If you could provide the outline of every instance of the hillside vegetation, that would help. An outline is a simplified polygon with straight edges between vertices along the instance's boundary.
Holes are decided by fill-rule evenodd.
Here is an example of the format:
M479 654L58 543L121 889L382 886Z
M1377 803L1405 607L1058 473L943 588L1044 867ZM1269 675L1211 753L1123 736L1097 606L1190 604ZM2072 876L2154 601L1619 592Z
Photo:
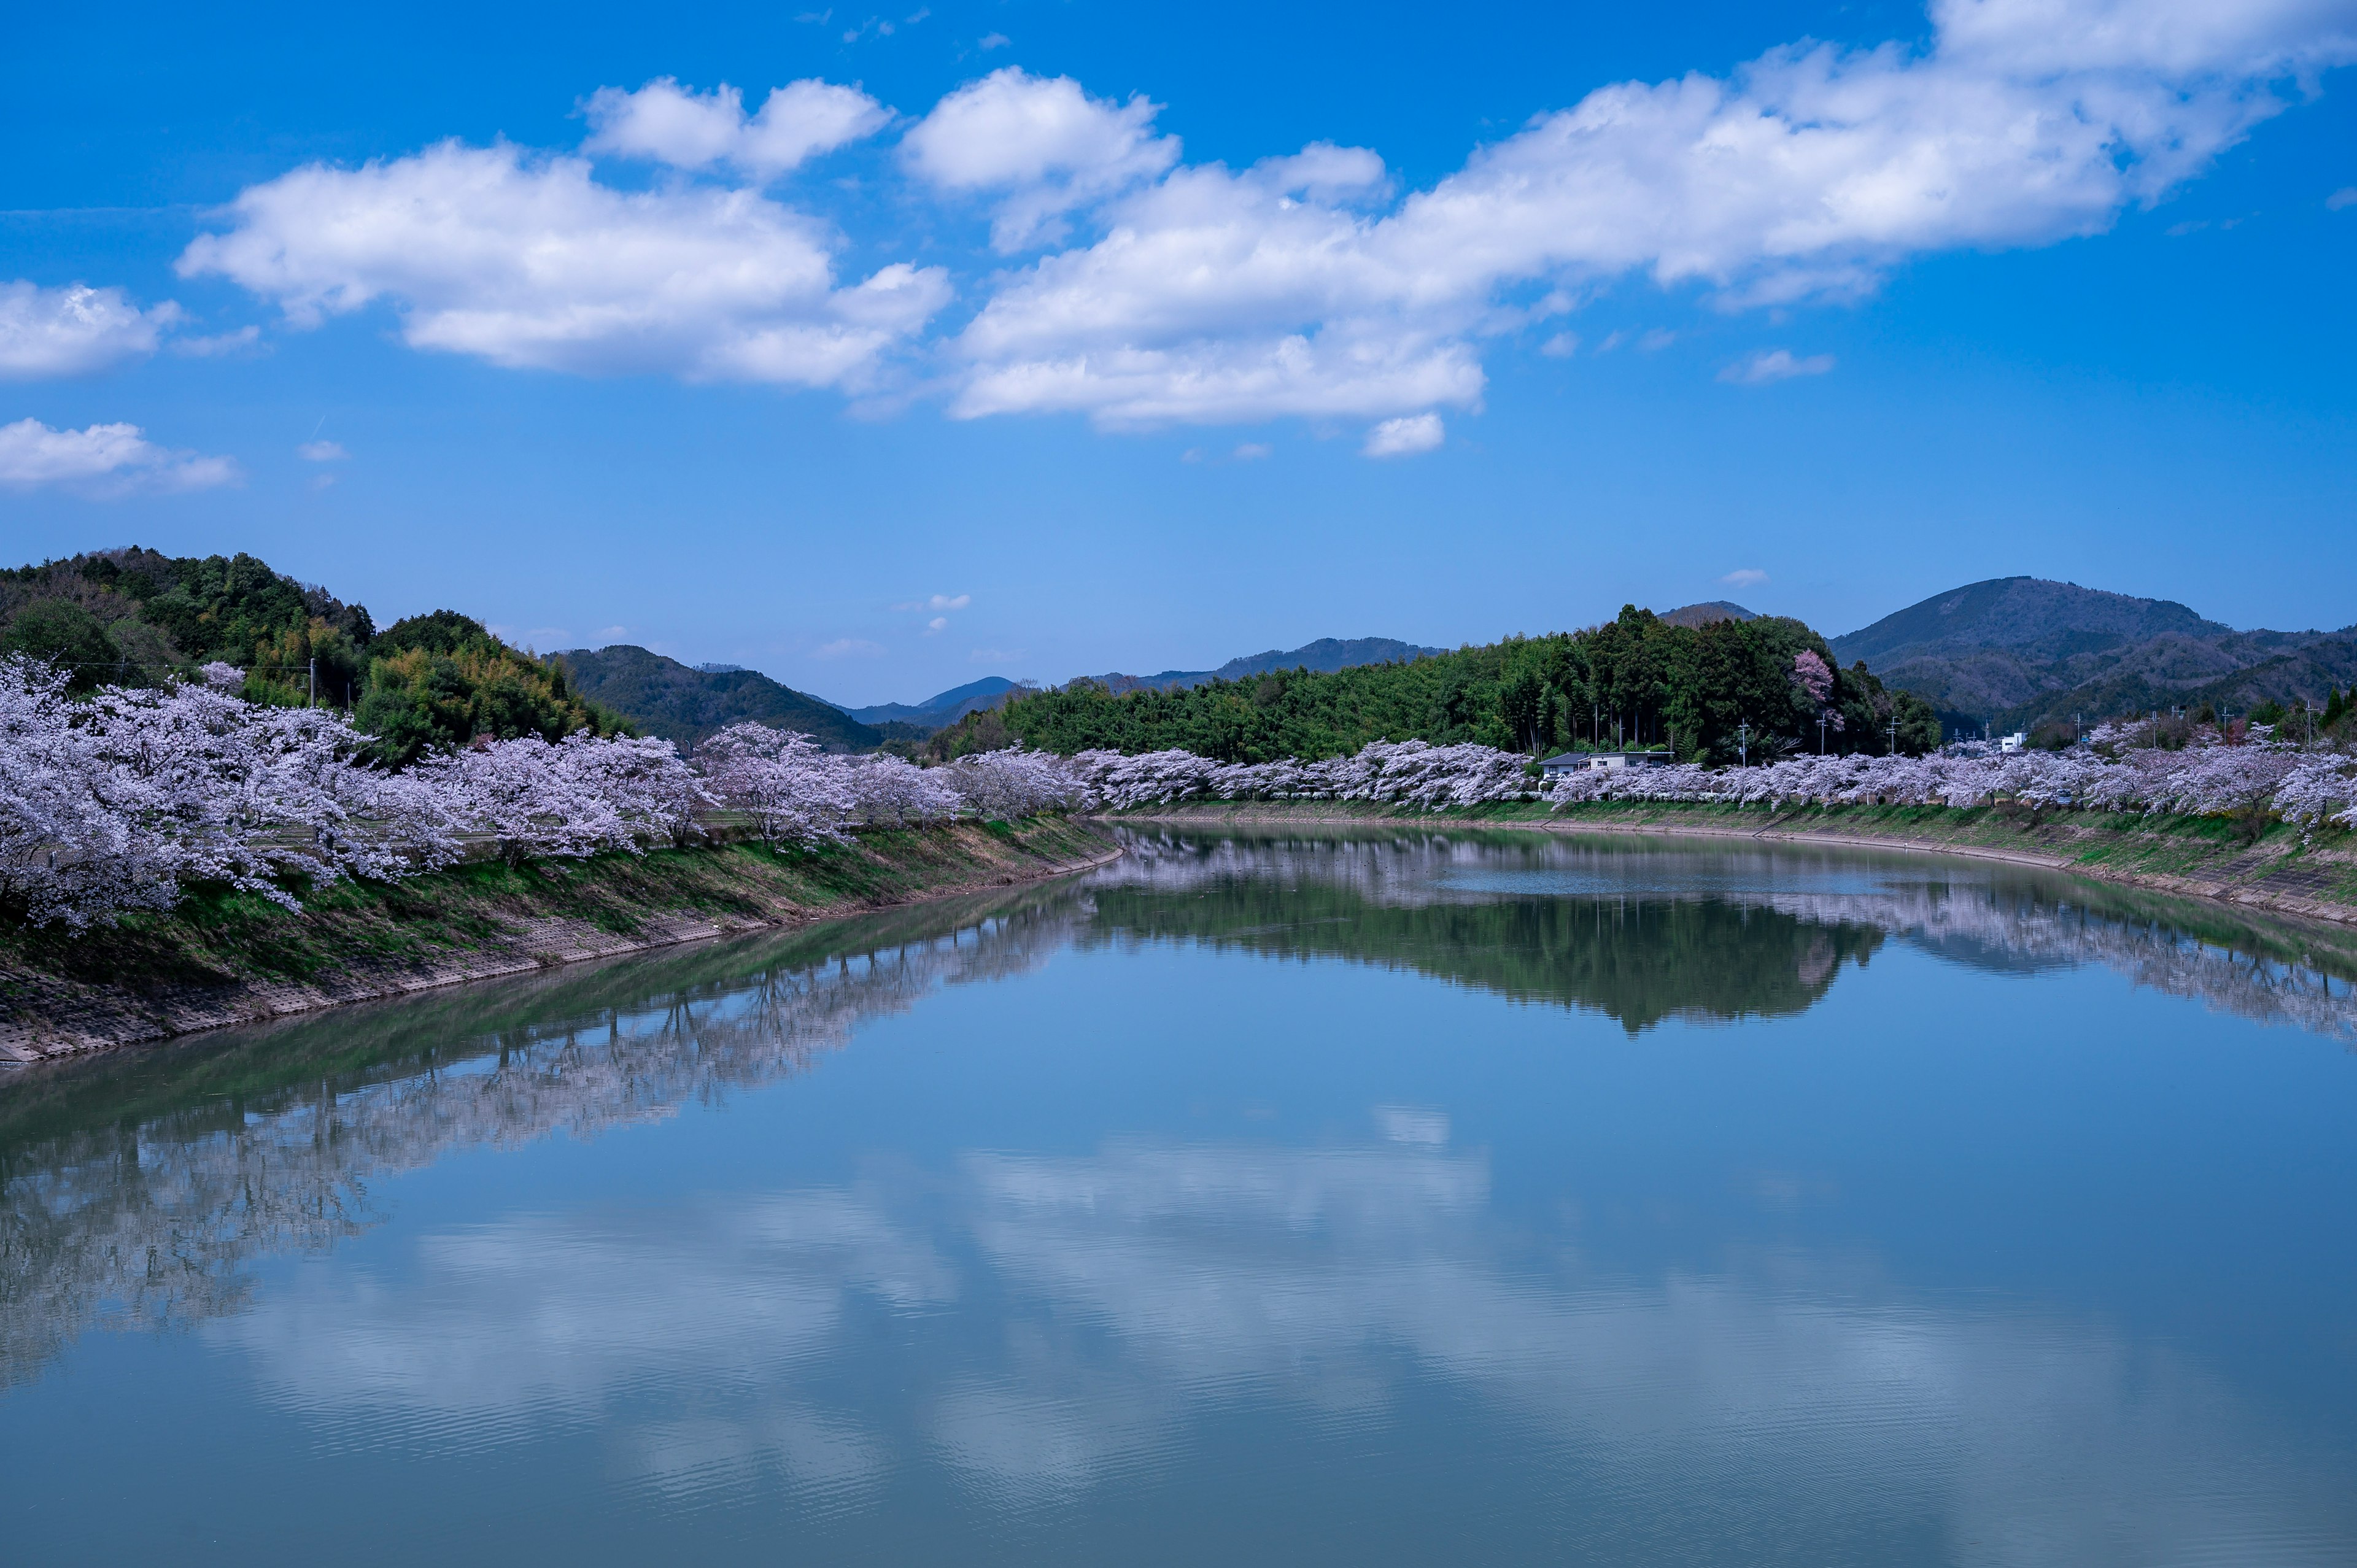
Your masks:
M367 609L278 573L251 555L175 558L135 546L0 572L0 654L25 653L63 667L79 693L107 685L152 688L217 660L244 671L243 694L249 701L282 706L320 705L351 712L359 727L377 736L380 759L401 766L427 749L449 749L475 739L618 733L628 725L575 693L563 667L513 649L470 618L448 610L406 618L380 632Z
M2033 731L2041 725L2180 708L2245 714L2266 707L2322 706L2333 690L2357 679L2357 627L2338 632L2239 631L2173 601L2141 598L2023 576L1984 581L1940 594L1832 641L1842 660L1862 660L1888 683L1915 692L1955 723Z
M829 751L844 752L874 749L884 738L883 732L822 701L750 670L702 671L634 645L615 645L599 650L576 650L554 655L584 697L627 718L644 733L671 740L683 751L731 724L752 722L810 735Z
M1350 754L1378 739L1473 743L1533 754L1572 746L1663 746L1688 760L1721 762L1798 750L1923 752L1943 739L1936 714L1919 698L1889 689L1861 665L1837 671L1825 639L1798 620L1767 617L1678 626L1630 606L1613 621L1576 633L1524 638L1403 661L1319 671L1281 670L1186 688L1115 693L1095 681L1026 695L935 738L952 756L963 736L997 728L1028 745L1067 755L1098 747L1136 752L1179 748L1224 762L1314 760ZM1813 676L1803 677L1803 655L1813 661Z

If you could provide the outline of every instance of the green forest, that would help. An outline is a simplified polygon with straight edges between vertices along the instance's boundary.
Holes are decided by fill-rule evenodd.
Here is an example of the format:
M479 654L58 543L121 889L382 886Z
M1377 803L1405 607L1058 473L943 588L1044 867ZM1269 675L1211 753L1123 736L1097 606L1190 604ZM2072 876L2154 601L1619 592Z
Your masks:
M553 740L582 729L604 736L628 729L625 722L576 694L562 664L511 648L470 618L447 610L405 618L379 632L366 608L283 575L253 556L173 557L134 546L0 572L0 653L21 652L55 662L81 692L102 685L153 686L218 660L246 671L243 695L255 702L352 709L357 725L376 736L381 759L400 766L425 750L453 748L479 736L508 738L531 734Z
M1091 681L1019 697L995 714L974 715L936 741L945 756L989 744L983 732L998 728L1028 745L1064 754L1102 746L1134 753L1176 746L1232 763L1347 755L1377 739L1473 742L1540 755L1564 748L1666 747L1685 759L1716 764L1805 750L1925 753L1943 740L1939 717L1921 697L1887 688L1860 663L1839 671L1824 639L1802 622L1775 617L1675 626L1632 606L1610 622L1574 633L1517 638L1408 662L1363 666L1326 673L1289 671L1174 691L1138 691L1118 695ZM1822 661L1824 690L1814 693L1794 673L1804 651Z

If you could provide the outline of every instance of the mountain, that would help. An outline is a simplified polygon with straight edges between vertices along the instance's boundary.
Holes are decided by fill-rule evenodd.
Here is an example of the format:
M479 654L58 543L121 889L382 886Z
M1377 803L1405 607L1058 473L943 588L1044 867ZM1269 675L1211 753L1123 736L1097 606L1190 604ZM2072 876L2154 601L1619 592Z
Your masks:
M1408 661L1448 651L1382 638L1340 639L1321 639L1291 650L1274 650L1232 660L1213 671L1166 671L1153 676L1133 676L1116 672L1091 678L1118 693L1143 689L1183 690L1216 680L1232 681L1274 671L1304 668L1318 673L1367 665Z
M1934 596L1829 643L1843 665L1862 660L1885 682L1922 695L1953 724L1987 722L2003 728L2027 728L2050 719L2094 718L2181 705L2247 710L2265 701L2323 700L2327 688L2357 680L2357 627L2336 633L2238 630L2174 601L2144 598L2025 576L1987 580Z
M955 723L968 714L997 706L1015 687L1017 682L994 675L946 691L915 705L894 703L855 708L832 703L856 722L871 725L899 723L935 729Z
M634 645L614 645L598 650L576 650L553 655L568 672L575 689L589 700L627 717L646 734L669 738L684 750L726 725L750 721L810 734L829 750L845 752L869 749L881 743L881 733L822 700L787 687L753 670L702 671Z
M472 618L447 609L404 618L380 631L367 609L285 575L249 554L177 557L128 546L0 572L0 654L18 652L53 661L83 691L102 683L138 687L193 677L200 665L221 661L243 671L242 693L252 701L294 706L317 704L349 710L361 728L375 736L374 757L401 767L427 750L448 750L479 737L536 734L554 740L578 730L609 734L620 720L570 691L562 670L501 640Z
M1748 621L1760 618L1759 614L1729 601L1707 601L1682 607L1658 615L1657 618L1668 625L1695 628L1724 620Z

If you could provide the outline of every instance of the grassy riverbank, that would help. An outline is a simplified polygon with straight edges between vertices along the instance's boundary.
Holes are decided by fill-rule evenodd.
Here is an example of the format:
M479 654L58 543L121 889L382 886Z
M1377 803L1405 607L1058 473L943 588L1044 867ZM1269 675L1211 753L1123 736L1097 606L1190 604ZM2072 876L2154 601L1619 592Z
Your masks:
M1781 810L1677 802L1597 802L1554 811L1535 803L1484 806L1435 813L1357 801L1190 802L1128 814L1129 820L1200 822L1472 824L1555 832L1641 832L1919 849L2049 867L2106 881L2339 921L2357 923L2357 836L2339 829L2312 834L2276 822L2255 836L2242 824L2217 818L2068 811L2039 812L2002 806L1963 811L1934 807L1850 805Z
M252 895L195 892L169 915L136 914L76 937L58 929L0 928L0 1061L23 1061L644 949L726 933L850 913L1054 875L1101 861L1113 847L1086 824L1049 817L1017 824L964 822L859 833L850 843L797 852L742 843L526 865L475 864L396 884L343 883L315 892L298 915Z

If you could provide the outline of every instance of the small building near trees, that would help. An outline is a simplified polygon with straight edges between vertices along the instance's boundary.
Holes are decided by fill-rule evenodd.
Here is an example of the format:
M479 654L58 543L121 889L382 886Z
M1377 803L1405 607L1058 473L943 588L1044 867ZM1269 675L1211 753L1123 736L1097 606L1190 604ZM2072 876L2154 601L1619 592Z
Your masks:
M1540 766L1544 776L1555 777L1584 770L1668 766L1674 761L1674 754L1666 750L1623 750L1591 752L1567 752L1544 760Z

